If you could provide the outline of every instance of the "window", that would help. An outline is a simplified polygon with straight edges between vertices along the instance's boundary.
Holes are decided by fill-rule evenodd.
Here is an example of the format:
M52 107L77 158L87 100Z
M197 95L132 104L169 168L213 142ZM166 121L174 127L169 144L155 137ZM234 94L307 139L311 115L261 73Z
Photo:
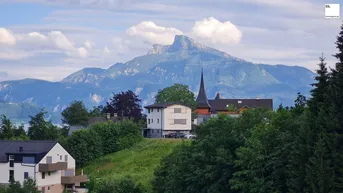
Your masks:
M186 119L174 119L174 124L182 124L182 125L186 124L187 120L186 122Z
M160 109L157 109L157 111L158 113Z
M10 160L9 164L12 169L14 166L14 160Z
M148 109L148 113L150 113L150 109Z
M52 173L48 172L48 176L52 175L50 174Z
M42 172L42 179L45 179L45 172Z
M153 109L151 109L151 112L153 112Z
M48 186L48 191L50 191L50 186Z
M174 113L181 113L181 108L174 108Z
M12 181L14 181L14 170L9 170L9 182Z
M148 124L150 124L150 119L148 119Z
M157 130L157 133L159 133L159 130Z
M237 102L240 104L243 102L240 100Z
M45 187L42 187L42 193L45 193Z
M152 133L154 133L154 129L152 129Z
M46 158L46 162L47 164L51 164L52 162L52 157L51 156L47 156Z
M35 164L35 157L23 157L23 161L21 161L25 164Z
M60 155L60 160L62 160L62 155Z
M68 155L65 155L65 160L63 161L68 162Z
M151 119L151 123L153 123L153 119Z
M159 123L159 119L157 119L157 123Z
M14 160L14 155L9 155L9 160Z
M28 176L29 178L28 172L24 172L24 179L28 179Z

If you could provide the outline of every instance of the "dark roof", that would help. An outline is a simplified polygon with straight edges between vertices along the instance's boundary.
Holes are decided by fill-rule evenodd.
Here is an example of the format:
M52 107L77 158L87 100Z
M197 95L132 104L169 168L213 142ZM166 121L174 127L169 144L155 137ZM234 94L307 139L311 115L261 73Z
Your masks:
M8 140L0 140L0 162L7 162L7 155L5 155L10 153L15 154L44 154L44 155L50 151L57 142L58 141L43 140L45 141L33 140L24 141ZM23 151L19 153L19 147L23 147Z
M210 103L209 105L208 99L206 93L204 82L203 75L203 71L202 69L201 75L201 79L199 91L198 95L196 100L197 108L211 108Z
M212 110L213 112L218 111L227 111L228 109L227 105L233 104L237 109L239 109L246 106L246 107L251 108L259 108L257 107L264 108L273 109L273 100L271 99L217 99L213 100L209 100L210 106L211 104ZM238 102L241 101L241 103Z
M83 129L85 129L85 127L81 125L74 125L70 126L68 131L68 135L70 135L75 131Z
M110 121L115 122L121 118L117 117L111 116L110 119L107 119L107 117L94 117L88 120L88 126L89 126L96 123L105 122Z
M188 105L180 104L182 103L172 102L164 102L160 103L157 103L143 107L147 109L152 108L165 108L169 106L176 105L181 105L189 107Z

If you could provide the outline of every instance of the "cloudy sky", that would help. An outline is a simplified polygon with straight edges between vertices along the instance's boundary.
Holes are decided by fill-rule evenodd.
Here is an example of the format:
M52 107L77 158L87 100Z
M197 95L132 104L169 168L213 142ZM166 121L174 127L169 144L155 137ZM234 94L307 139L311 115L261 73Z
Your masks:
M312 70L316 68L317 59L323 51L329 65L333 65L335 61L331 55L336 52L334 42L342 20L342 10L340 19L324 19L324 7L325 1L321 0L0 0L0 81L27 78L37 78L52 81L59 81L71 73L86 67L94 67L107 68L117 62L125 62L139 55L146 54L153 44L172 44L175 35L180 34L186 35L205 45L224 51L234 56L257 63L297 65L304 66ZM338 3L342 0L330 0L330 3Z

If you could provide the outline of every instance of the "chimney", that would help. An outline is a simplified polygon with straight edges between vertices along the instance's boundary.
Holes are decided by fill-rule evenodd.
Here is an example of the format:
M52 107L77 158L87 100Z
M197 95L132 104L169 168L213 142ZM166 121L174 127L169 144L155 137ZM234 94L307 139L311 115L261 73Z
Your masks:
M220 99L220 93L217 93L215 99Z
M23 147L21 145L19 148L19 152L23 152Z
M109 120L111 116L110 112L109 114L108 112L106 116L108 120Z

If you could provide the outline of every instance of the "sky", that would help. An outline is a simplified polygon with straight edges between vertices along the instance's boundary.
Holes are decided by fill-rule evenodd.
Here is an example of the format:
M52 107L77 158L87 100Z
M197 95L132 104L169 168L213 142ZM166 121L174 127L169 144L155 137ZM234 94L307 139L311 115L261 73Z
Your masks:
M0 81L33 78L51 81L59 81L74 72L86 67L107 68L118 62L126 62L137 56L146 54L151 49L153 44L171 45L176 35L186 35L201 43L232 55L255 63L295 65L303 66L312 70L316 69L319 57L323 52L329 66L333 66L336 61L331 55L337 52L334 43L339 32L343 16L343 3L341 7L341 19L324 19L324 4L329 3L322 0L0 0ZM342 0L330 0L330 3L338 3Z

